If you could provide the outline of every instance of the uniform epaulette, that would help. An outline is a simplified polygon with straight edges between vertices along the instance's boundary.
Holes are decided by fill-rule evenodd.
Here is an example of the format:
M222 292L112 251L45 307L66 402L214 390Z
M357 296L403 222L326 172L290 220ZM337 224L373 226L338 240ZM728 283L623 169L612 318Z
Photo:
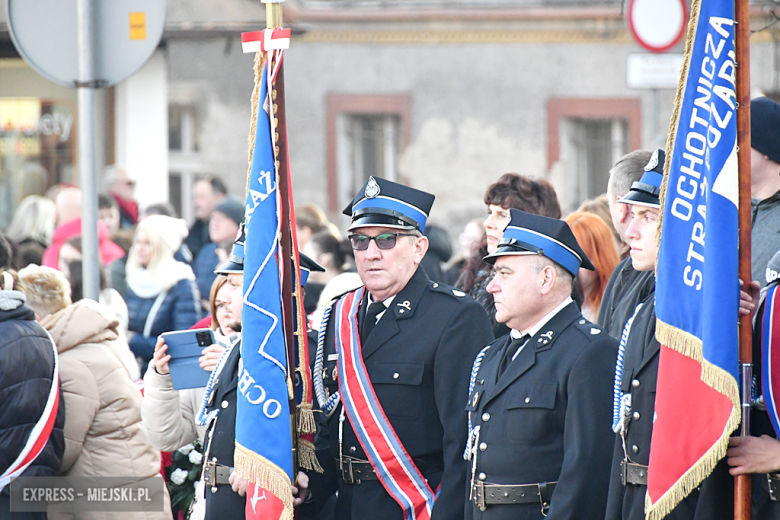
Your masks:
M603 328L596 324L589 321L582 317L575 320L575 326L583 332L586 336L607 337L607 332Z
M428 285L431 290L439 293L446 294L460 301L462 301L468 294L452 286L438 282L433 281L429 281Z
M364 286L361 285L361 286L354 289L351 289L339 294L335 296L330 300L329 304L333 304L332 303L346 295L359 289Z

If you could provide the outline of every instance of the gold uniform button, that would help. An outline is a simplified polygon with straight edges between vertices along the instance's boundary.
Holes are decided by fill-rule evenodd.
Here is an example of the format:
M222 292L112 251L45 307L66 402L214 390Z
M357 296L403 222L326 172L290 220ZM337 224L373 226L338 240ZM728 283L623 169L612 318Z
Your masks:
M224 409L228 407L229 405L228 401L224 400L223 400L221 404L221 407Z
M483 412L482 419L485 423L486 422L490 420L490 414L486 412L484 414Z

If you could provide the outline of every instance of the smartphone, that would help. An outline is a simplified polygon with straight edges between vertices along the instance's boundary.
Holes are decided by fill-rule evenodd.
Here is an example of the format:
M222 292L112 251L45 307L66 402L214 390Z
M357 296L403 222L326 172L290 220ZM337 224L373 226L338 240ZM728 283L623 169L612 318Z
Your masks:
M191 330L162 333L163 337L167 346L167 352L171 357L169 364L170 373L173 385L176 390L205 387L211 374L200 366L198 360L204 348L215 343L214 335L212 329L191 329Z

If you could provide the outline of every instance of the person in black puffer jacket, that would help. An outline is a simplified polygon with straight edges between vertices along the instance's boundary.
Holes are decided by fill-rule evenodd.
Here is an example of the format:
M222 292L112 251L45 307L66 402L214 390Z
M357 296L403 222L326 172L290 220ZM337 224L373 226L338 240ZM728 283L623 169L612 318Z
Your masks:
M0 475L4 475L22 452L34 427L43 414L51 388L55 367L55 352L49 334L36 322L34 311L25 304L26 298L22 292L15 290L15 276L9 272L0 272L0 336L3 340L0 344L0 443ZM63 431L66 413L59 387L60 396L54 426L42 451L22 473L23 477L53 477L61 465L65 445ZM10 513L10 487L0 477L0 519L46 519L45 513Z

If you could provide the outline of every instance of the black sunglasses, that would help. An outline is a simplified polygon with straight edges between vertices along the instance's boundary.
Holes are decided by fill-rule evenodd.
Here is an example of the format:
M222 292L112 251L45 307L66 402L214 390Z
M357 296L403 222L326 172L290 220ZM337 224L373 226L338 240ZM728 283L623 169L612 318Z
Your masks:
M374 240L378 248L382 250L388 250L395 247L398 236L416 236L415 234L407 233L383 233L374 237L356 234L350 235L349 236L350 243L353 250L364 251L368 249L371 240Z

